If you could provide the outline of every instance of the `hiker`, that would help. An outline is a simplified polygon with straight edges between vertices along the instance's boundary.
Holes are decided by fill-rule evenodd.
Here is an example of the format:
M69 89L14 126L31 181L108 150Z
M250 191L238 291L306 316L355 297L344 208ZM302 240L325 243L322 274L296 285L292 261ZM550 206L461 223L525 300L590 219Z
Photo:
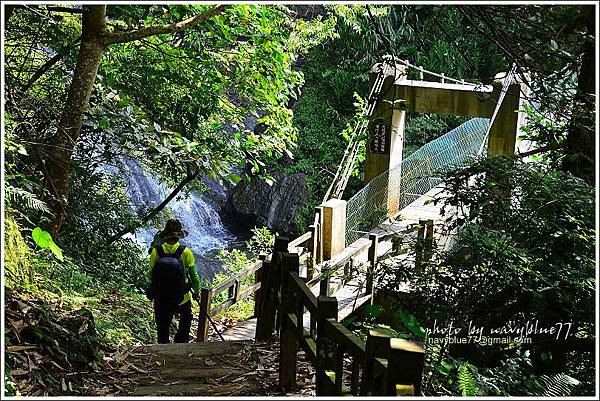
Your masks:
M200 285L199 277L195 267L195 262L193 254L190 249L180 244L179 240L187 236L187 231L183 229L181 222L176 219L171 219L166 222L165 229L157 233L164 243L153 248L150 254L150 275L151 285L147 292L148 299L153 299L158 343L169 343L169 329L175 314L179 314L180 320L174 342L189 342L189 337L192 319L191 295L190 290L197 296Z

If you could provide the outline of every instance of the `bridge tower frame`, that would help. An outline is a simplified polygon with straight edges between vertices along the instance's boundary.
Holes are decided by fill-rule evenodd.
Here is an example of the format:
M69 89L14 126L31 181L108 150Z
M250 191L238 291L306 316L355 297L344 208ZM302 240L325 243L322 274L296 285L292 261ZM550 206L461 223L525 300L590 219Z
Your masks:
M507 73L497 74L492 85L460 84L407 79L407 66L395 60L392 68L383 69L386 75L382 88L379 93L379 100L368 124L364 181L365 185L382 173L388 172L387 209L388 216L393 216L398 212L400 193L400 184L406 112L414 112L491 118L496 108ZM524 83L513 78L508 86L498 111L490 126L487 152L488 156L515 154L517 134L526 119L521 109L530 88ZM381 62L373 66L370 73L370 82L372 87L381 68Z

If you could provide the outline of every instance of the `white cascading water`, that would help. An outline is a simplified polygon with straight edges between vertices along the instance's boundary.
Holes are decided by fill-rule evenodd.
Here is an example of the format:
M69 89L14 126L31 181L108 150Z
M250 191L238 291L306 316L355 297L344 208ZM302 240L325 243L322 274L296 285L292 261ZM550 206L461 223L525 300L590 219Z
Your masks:
M236 238L224 225L215 207L200 196L192 194L188 197L176 197L167 206L182 223L184 228L190 233L181 242L192 250L196 259L196 264L201 278L211 279L220 269L220 263L214 259L219 250L229 248L235 243ZM137 211L141 206L148 210L160 203L172 190L160 182L148 172L143 170L137 161L129 159L123 163L126 169L127 191L132 207ZM149 247L157 231L164 229L164 225L160 227L145 228L136 230L135 237L142 245Z

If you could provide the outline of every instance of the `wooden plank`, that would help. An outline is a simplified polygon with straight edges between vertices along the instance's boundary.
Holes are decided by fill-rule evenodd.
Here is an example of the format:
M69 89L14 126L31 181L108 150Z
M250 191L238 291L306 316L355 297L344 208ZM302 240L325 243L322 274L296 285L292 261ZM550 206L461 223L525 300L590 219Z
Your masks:
M491 86L485 86L478 88L468 85L453 84L423 81L405 80L396 83L395 88L395 99L402 99L406 100L406 110L409 112L419 112L426 113L458 115L472 117L490 117L493 113L496 103L490 99L490 100L483 102L479 99L483 94L494 99L498 98L499 91Z
M236 303L234 298L230 298L225 301L217 306L213 307L212 308L209 313L210 316L213 317L220 313L224 311L232 305Z
M127 379L136 386L124 386L126 395L185 395L190 396L207 395L259 395L264 393L256 375L258 364L258 356L254 344L250 341L229 341L216 343L193 343L161 344L133 347L123 363L123 368L127 369Z
M237 301L241 301L245 299L255 292L261 287L261 283L257 283L250 286L248 287L243 290L238 292Z
M299 344L304 351L307 357L313 364L316 363L316 342L305 330L305 335L299 340Z
M334 341L340 344L343 343L345 346L345 352L353 357L360 358L364 358L366 344L346 328L340 323L333 319L328 319L324 321L324 327L326 335L332 337Z
M293 253L293 249L298 246L305 243L307 241L312 238L312 234L310 231L289 242L288 247L288 251Z
M144 355L151 353L170 355L188 355L190 352L194 354L193 356L207 356L219 354L236 353L245 348L254 348L253 342L248 341L230 341L226 342L187 343L152 344L136 346L132 347L130 355L134 356L139 355Z

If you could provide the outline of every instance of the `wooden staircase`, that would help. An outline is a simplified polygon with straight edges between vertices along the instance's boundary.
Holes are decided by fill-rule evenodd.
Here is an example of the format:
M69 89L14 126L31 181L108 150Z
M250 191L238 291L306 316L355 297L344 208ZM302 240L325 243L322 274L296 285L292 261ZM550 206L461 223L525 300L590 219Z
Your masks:
M256 377L256 370L258 366L258 358L256 348L252 341L225 341L221 342L160 344L135 346L122 352L123 366L119 369L122 374L119 379L124 390L121 395L140 396L213 396L259 395L264 394L264 390Z

